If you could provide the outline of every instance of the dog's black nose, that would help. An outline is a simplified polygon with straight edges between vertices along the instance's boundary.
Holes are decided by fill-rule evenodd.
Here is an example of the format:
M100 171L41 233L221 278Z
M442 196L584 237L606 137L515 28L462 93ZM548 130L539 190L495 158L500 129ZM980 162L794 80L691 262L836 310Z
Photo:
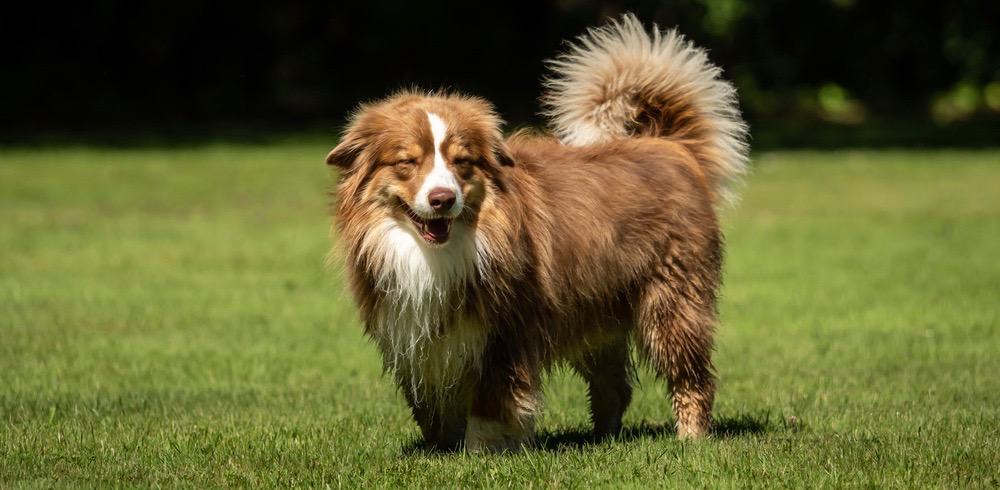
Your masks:
M431 190L428 196L430 206L435 210L441 212L446 212L450 210L457 200L455 194L452 190L442 187L438 187Z

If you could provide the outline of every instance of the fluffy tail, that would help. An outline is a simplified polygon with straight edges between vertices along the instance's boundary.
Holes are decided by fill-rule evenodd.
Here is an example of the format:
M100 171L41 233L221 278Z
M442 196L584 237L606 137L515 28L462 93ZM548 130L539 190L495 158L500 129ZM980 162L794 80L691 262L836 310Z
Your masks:
M564 54L548 62L553 74L546 81L547 90L542 100L556 135L566 144L579 146L633 136L652 136L673 139L687 146L701 165L715 193L728 201L734 198L731 186L745 174L748 158L747 127L740 114L735 90L730 83L720 78L721 70L708 60L706 51L695 46L674 30L662 32L654 25L650 34L633 14L627 14L605 26L592 29L577 39Z

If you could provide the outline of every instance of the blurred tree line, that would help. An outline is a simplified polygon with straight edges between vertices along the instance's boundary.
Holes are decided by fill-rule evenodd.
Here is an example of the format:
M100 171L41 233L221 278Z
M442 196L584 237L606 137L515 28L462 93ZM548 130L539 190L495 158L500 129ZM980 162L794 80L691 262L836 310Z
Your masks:
M378 97L401 87L452 88L488 97L513 124L534 124L544 60L559 51L562 42L609 17L629 10L663 27L676 27L705 48L737 85L746 116L755 124L795 124L815 122L850 125L889 120L930 121L942 124L971 119L995 120L1000 113L1000 2L993 0L926 1L922 0L743 0L476 2L422 2L399 0L360 2L211 2L187 0L138 2L97 0L76 3L6 2L0 9L0 38L5 52L0 87L0 126L9 133L53 129L149 128L207 124L336 125L358 101Z

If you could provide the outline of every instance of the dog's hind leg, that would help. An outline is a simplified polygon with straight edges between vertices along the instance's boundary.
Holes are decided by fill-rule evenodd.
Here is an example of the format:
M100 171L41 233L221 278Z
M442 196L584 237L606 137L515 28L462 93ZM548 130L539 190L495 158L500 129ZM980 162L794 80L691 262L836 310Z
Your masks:
M601 345L583 354L571 363L573 367L584 379L588 384L588 394L595 437L602 438L619 433L622 427L622 417L631 400L632 394L631 376L632 370L627 338L615 338L612 342Z
M711 414L714 398L715 382L711 357L716 319L715 302L718 283L717 267L709 264L699 277L692 277L692 269L668 263L662 266L660 278L648 283L640 293L637 307L635 336L639 347L659 376L667 380L677 420L677 433L680 438L698 437L707 434L710 428Z

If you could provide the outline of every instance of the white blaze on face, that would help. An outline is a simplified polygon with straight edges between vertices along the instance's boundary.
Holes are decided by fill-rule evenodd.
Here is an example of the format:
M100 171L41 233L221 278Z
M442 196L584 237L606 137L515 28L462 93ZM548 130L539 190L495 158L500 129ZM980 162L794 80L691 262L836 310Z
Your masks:
M434 151L434 157L433 168L426 176L416 196L413 208L418 214L427 217L433 215L434 211L430 204L428 196L433 189L444 188L451 190L456 195L456 202L448 213L448 217L456 217L461 211L465 202L461 190L455 175L449 170L442 154L441 147L447 133L447 127L444 121L437 115L431 112L427 113L433 139Z

